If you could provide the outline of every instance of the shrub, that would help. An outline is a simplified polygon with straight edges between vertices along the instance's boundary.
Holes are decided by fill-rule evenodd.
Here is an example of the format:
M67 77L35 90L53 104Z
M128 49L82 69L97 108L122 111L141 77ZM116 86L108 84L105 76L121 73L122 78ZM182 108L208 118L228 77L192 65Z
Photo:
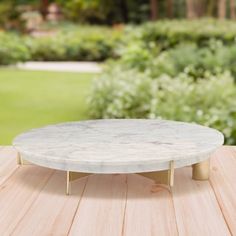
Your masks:
M199 48L194 44L189 44L183 45L181 44L175 48L164 52L158 57L153 59L149 64L149 70L151 70L152 76L157 76L163 73L168 74L174 76L184 71L186 73L190 76L196 79L199 78L204 78L208 73L215 74L219 73L221 71L227 70L231 72L236 80L236 45L225 46L219 41L211 41L208 47Z
M228 45L235 43L236 33L236 26L234 22L229 20L220 21L215 19L200 19L191 21L187 20L165 20L154 22L144 24L139 27L133 28L134 27L126 29L131 33L134 31L133 37L141 40L145 42L155 42L163 49L173 48L176 45L182 43L195 43L199 46L203 46L208 43L208 41L213 39L222 41L223 43Z
M114 30L110 30L104 27L85 27L77 28L79 27L68 30L63 30L59 32L54 36L46 37L35 39L31 39L29 46L32 52L32 59L42 61L42 60L47 61L65 60L66 61L70 60L72 61L76 60L89 61L102 61L108 58L115 57L115 45L119 40L121 36L121 32Z
M231 70L230 64L232 63L228 59L232 47L219 46L213 50L209 47L198 48L195 44L180 44L174 48L163 52L157 57L152 59L149 63L148 69L152 77L158 76L162 74L167 74L173 76L175 76L183 72L196 79L199 78L203 78L209 73L213 74L217 74L219 71L228 69Z
M122 30L111 29L104 27L90 27L84 26L78 27L61 28L55 35L37 38L20 36L14 33L10 33L0 32L0 64L13 64L22 61L30 60L41 61L102 61L111 58L117 57L116 49L117 45L121 39Z
M75 21L95 23L99 23L114 24L122 22L139 22L148 21L150 12L149 5L149 0L132 0L124 1L123 3L119 0L72 0L68 1L60 0L56 0L60 4L64 13L66 17Z
M58 37L47 37L43 38L34 39L28 38L27 44L31 52L31 60L40 61L61 61L66 60L66 52L65 43L66 43L63 38Z
M199 79L197 81L185 74L180 74L175 80L167 76L162 76L153 83L157 83L155 92L152 98L150 112L147 117L154 118L160 118L178 120L189 122L194 122L221 130L224 134L226 138L226 142L231 144L236 142L236 100L236 90L233 79L227 72L217 75L208 75L206 79L203 80Z
M89 101L90 107L90 113L93 118L119 118L140 117L145 117L150 109L150 104L152 86L151 79L147 78L145 75L132 70L124 72L119 68L103 74L99 79L98 77L95 81L91 93Z
M23 38L16 35L15 34L7 33L0 32L0 65L14 64L15 63L28 60L30 59L30 53L25 43Z
M221 41L210 40L205 47L200 48L195 44L180 44L171 49L162 52L158 54L159 48L154 46L149 48L139 42L131 44L131 47L124 47L120 54L121 58L112 63L110 61L110 67L114 67L117 65L122 66L124 70L131 69L135 69L142 72L145 71L153 78L157 77L163 74L167 74L171 76L175 76L183 72L196 79L199 78L205 78L209 73L216 74L225 70L230 70L236 81L236 45L224 46Z
M146 70L150 65L150 63L153 59L153 52L150 52L150 51L142 42L138 41L132 43L125 46L121 46L118 51L117 49L117 53L120 57L120 60L116 60L113 66L117 65L115 64L120 64L125 69L129 69L134 68L139 70L142 71ZM158 50L156 47L154 49Z
M68 61L85 60L102 61L111 58L121 57L121 62L125 68L136 68L142 71L152 67L153 77L157 76L163 73L167 73L173 76L180 71L181 73L187 66L191 73L196 74L196 77L201 77L201 70L205 67L211 71L215 70L216 65L220 67L225 67L231 71L236 77L235 57L236 45L235 47L236 29L236 24L232 21L220 21L209 19L194 21L179 20L167 21L160 21L152 23L147 23L140 26L129 26L112 28L82 25L78 26L65 23L58 27L56 35L39 38L28 37L27 40L14 34L2 33L8 40L1 43L0 47L2 51L8 51L9 56L9 58L16 58L3 63L14 63L28 58L32 60L45 61L51 61L63 60ZM20 46L22 51L26 51L29 47L30 54L25 52L26 57L16 57L9 52L14 54L14 50L7 49L15 47L17 53ZM158 70L153 69L157 65ZM53 30L52 26L49 30ZM157 55L161 52L161 56Z
M195 122L219 129L224 133L227 143L236 143L236 89L231 75L227 72L221 74L215 75L208 74L207 78L203 80L199 79L196 81L191 77L183 73L177 77L173 78L167 75L163 75L155 79L152 79L144 73L139 73L133 70L123 71L117 67L116 69L102 75L94 81L94 85L89 98L90 114L92 118L159 118L191 122Z

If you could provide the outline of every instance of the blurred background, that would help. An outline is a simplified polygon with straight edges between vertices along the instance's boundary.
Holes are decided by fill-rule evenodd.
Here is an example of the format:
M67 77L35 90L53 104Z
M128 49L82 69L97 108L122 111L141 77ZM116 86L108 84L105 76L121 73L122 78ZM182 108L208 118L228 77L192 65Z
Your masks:
M0 145L10 144L15 135L28 129L58 122L89 119L112 118L134 118L167 119L194 122L218 129L224 133L227 144L236 144L236 17L235 0L69 0L65 1L35 0L0 0Z

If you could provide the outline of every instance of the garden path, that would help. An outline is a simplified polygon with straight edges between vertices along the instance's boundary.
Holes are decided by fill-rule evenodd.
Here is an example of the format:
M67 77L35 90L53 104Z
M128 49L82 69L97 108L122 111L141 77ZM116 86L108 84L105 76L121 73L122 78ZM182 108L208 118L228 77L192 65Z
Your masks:
M25 63L21 63L17 64L17 68L26 70L47 71L53 71L70 72L89 73L100 73L102 69L101 65L99 63L93 62L27 62Z

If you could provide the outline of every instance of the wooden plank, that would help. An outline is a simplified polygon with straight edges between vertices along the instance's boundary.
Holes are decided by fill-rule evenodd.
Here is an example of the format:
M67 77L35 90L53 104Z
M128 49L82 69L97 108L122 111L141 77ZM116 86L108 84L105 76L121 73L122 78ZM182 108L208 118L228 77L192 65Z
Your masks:
M32 235L36 236L49 235L67 235L71 225L71 223L75 214L87 180L87 178L83 178L79 180L73 182L72 187L72 192L70 196L67 196L65 192L66 188L66 172L62 171L56 171L54 175L50 179L46 185L42 190L37 198L23 218L17 226L12 234L17 236Z
M15 149L10 146L3 146L5 147L0 147L0 185L4 183L14 172L19 166L17 165L16 156L17 158L17 153Z
M227 222L232 235L236 235L236 149L232 147L223 147L218 151L217 151L212 159L211 164L211 172L210 181L216 195L216 197L220 206L224 216Z
M32 204L35 200L53 172L53 171L48 169L34 166L23 166L18 168L12 176L0 186L0 235L10 235L12 231L16 226L21 219L29 209Z
M93 235L112 236L121 235L122 231L123 218L124 214L126 198L126 175L94 175L88 177L88 181L86 186L85 191L72 225L71 230L69 235L82 236L95 236Z
M191 167L187 167L176 170L175 177L175 184L172 190L175 212L179 235L203 235L226 236L231 234L228 229L222 213L218 204L213 190L210 185L209 181L198 181L192 180L192 172Z
M168 186L156 184L151 180L137 175L132 174L128 176L128 188L126 209L124 223L123 235L132 236L156 235L160 235L171 236L178 235L176 224L174 209L170 191Z

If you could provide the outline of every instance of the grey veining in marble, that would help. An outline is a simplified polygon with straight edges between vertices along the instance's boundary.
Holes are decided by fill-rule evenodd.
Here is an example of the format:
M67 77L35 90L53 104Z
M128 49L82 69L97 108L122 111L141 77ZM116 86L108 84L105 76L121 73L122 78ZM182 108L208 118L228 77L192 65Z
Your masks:
M174 160L176 168L196 163L207 159L217 148L223 144L224 138L219 131L202 126L188 123L162 120L134 119L114 119L112 120L96 120L77 122L64 123L31 130L16 137L13 144L20 153L24 159L36 164L47 167L64 170L93 173L132 173L162 170L168 169L170 160Z

